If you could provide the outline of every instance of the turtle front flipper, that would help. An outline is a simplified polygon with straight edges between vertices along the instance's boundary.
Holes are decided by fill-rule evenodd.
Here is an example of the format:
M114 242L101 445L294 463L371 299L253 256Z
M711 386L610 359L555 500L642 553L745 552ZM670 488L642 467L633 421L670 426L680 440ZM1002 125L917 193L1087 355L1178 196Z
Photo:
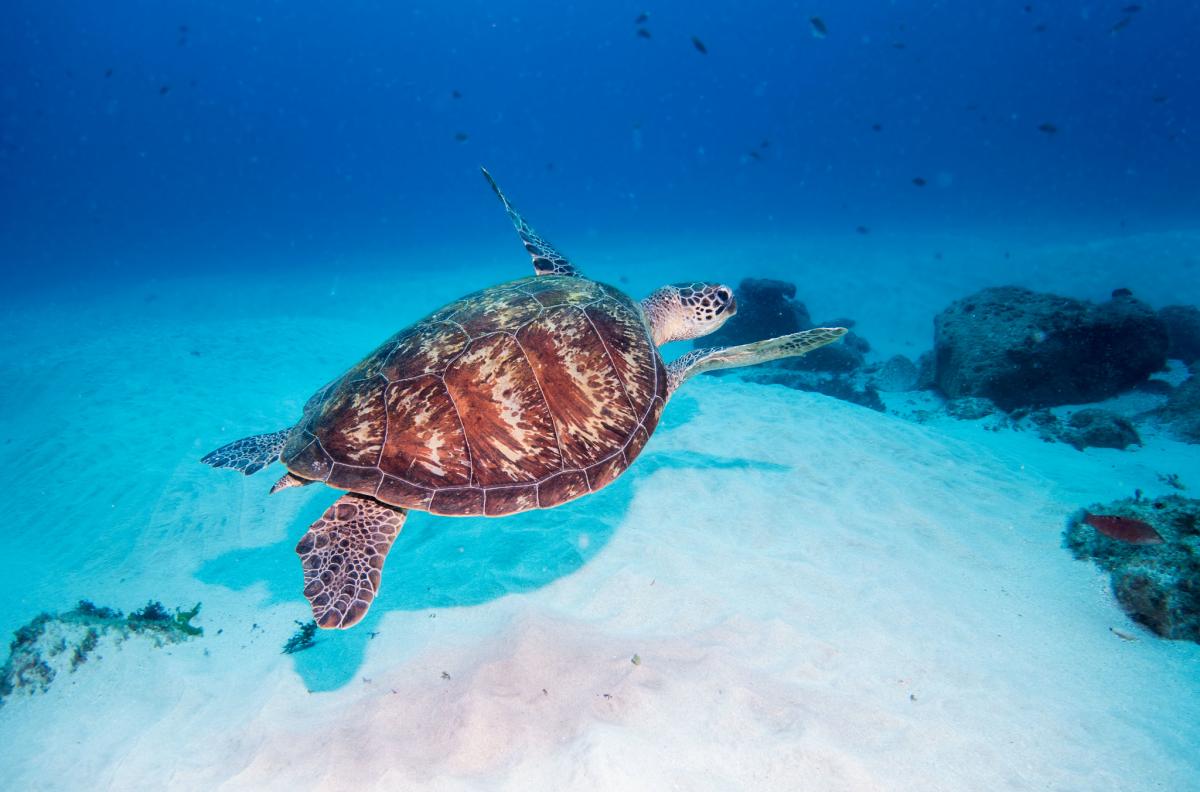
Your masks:
M550 275L582 276L571 262L546 241L538 235L509 201L486 169L481 168L483 174L503 204L519 235L526 249L530 253L537 276Z
M668 399L683 381L694 375L704 371L753 365L781 358L800 356L836 340L847 333L847 328L833 327L829 328L817 328L771 339L738 346L695 350L682 356L667 366L668 380Z
M314 619L320 627L346 629L358 623L365 615L379 589L380 577L386 556L404 524L407 513L405 509L388 506L365 496L348 493L335 502L301 539L296 548L302 562L305 583L304 594L311 604Z
M221 447L203 457L201 461L214 467L236 469L248 476L278 460L291 429L272 433L247 437Z

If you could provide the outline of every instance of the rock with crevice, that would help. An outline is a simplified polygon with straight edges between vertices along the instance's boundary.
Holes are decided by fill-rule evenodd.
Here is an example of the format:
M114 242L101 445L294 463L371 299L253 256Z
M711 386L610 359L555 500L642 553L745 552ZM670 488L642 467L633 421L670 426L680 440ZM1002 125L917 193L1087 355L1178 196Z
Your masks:
M1102 401L1134 386L1165 366L1168 342L1165 323L1151 307L1123 291L1101 304L1013 287L987 288L951 304L935 318L934 380L938 388L949 398L972 396L989 398L1006 412L1021 407L1041 407Z

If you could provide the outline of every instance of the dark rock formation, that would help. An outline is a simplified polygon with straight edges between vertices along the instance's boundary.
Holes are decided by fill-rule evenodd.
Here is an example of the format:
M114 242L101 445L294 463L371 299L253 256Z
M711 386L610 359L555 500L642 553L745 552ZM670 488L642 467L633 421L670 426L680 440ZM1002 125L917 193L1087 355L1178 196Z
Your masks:
M1198 366L1191 366L1192 375L1188 379L1172 392L1166 405L1153 413L1169 430L1176 438L1188 443L1200 444L1200 379L1197 375Z
M1200 359L1200 309L1194 306L1174 305L1161 308L1158 314L1166 326L1169 339L1168 358L1177 359L1189 364Z
M1111 583L1115 597L1129 616L1165 638L1200 641L1200 501L1175 495L1152 500L1128 499L1109 504L1097 504L1070 517L1065 534L1065 544L1078 559L1091 559L1100 567L1111 572ZM1088 512L1093 514L1114 515L1142 520L1152 526L1163 538L1163 544L1130 544L1105 536L1083 520Z
M871 376L871 383L879 390L885 392L905 392L917 389L920 374L917 365L904 355L895 355L877 368Z
M1118 414L1106 410L1093 408L1081 410L1072 415L1066 425L1058 428L1058 438L1079 450L1091 447L1110 448L1122 450L1131 445L1141 445L1141 440L1133 424Z
M987 396L1004 410L1091 402L1108 398L1139 383L1166 364L1167 332L1164 323L1148 305L1124 294L1099 305L1070 298L1038 293L1018 287L989 288L953 303L935 318L935 381L947 397Z

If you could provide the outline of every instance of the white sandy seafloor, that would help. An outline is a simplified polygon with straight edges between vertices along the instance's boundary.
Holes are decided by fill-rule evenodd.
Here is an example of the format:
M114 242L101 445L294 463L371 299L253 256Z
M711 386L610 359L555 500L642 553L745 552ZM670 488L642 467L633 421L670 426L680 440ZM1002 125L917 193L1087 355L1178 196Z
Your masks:
M630 472L605 491L555 510L496 520L411 516L385 567L382 592L365 622L349 632L322 633L315 648L289 657L279 650L308 612L293 544L334 496L319 486L266 496L278 467L250 478L201 466L199 455L238 436L287 426L311 392L395 329L464 290L526 272L518 250L503 268L383 274L365 298L349 276L283 281L181 279L123 287L112 294L23 303L0 318L7 344L0 353L7 571L0 579L0 628L6 635L43 610L67 610L81 597L129 611L153 597L172 607L202 602L203 638L159 649L138 640L100 646L99 656L40 695L12 695L0 712L0 762L6 790L373 789L1188 790L1200 775L1200 645L1158 639L1123 616L1102 573L1061 548L1064 519L1092 501L1169 492L1157 475L1171 472L1200 490L1200 452L1152 432L1133 452L1072 448L946 419L923 425L809 393L701 376L672 401L655 437ZM857 315L876 346L915 355L929 346L931 313L976 286L1013 280L979 273L903 285L858 311L851 295L882 280L878 271L851 278L849 256L825 279L806 271L793 274L814 312ZM1079 264L1080 281L1054 283L1058 291L1096 297L1119 285L1150 293L1167 284L1091 283ZM1186 253L1188 236L1133 245ZM648 291L650 274L630 269L631 292ZM662 281L683 276L682 256ZM1114 279L1147 269L1141 258Z

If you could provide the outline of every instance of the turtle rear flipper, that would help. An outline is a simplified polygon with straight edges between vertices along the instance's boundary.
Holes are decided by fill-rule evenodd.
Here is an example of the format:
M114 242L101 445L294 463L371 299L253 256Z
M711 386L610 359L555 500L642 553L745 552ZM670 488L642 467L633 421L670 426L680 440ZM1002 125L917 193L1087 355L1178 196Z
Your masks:
M538 276L549 275L582 276L577 268L548 242L537 234L524 218L509 201L495 181L485 168L480 169L497 196L503 204L523 244L531 256L535 272Z
M296 547L296 551L301 558L305 582L304 595L309 600L316 623L323 628L349 628L359 622L367 612L379 588L380 576L388 551L403 527L407 514L405 509L385 505L365 496L347 493L329 507L321 518L311 525Z
M202 458L202 462L218 468L230 468L238 470L247 475L252 474L279 459L290 430L282 430L277 432L247 437L221 447Z

